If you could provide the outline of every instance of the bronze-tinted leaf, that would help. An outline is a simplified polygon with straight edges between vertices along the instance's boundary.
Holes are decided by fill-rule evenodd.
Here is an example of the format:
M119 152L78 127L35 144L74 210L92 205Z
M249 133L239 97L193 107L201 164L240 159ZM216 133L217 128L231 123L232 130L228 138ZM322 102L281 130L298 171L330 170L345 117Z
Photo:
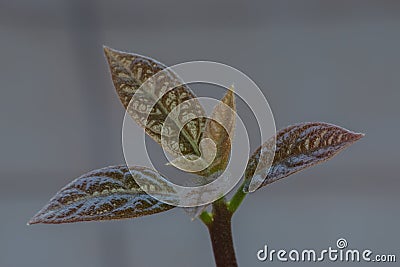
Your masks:
M342 150L361 138L365 134L356 133L335 125L321 122L315 122L313 123L302 123L287 127L278 132L276 138L276 150L272 165L269 169L263 168L263 162L256 168L258 162L261 154L268 155L267 159L270 159L271 150L273 142L268 141L258 148L249 160L245 174L245 178L247 182L244 190L251 192L259 188L252 188L253 181L263 179L261 187L288 176L303 169L330 159Z
M170 153L175 156L191 154L199 156L200 153L198 145L205 125L204 111L200 104L191 90L185 85L179 85L182 83L178 76L164 65L150 58L135 54L122 52L105 47L103 48L109 65L114 85L121 101L124 107L138 124L145 128L146 133L161 145L161 132L164 123L169 113L176 107L186 101L190 100L189 104L181 105L180 109L179 118L174 129L179 128L183 124L183 130L174 134L180 137L178 144L174 138L169 139L164 136L163 147ZM134 101L130 104L132 97L139 91L139 87L145 83L148 79L157 74L157 78L152 79L146 83L143 92L141 89L139 95L135 96ZM179 119L188 119L193 118L187 123L182 123ZM175 88L167 92L167 88Z
M209 119L207 119L203 138L210 138L214 143L216 147L216 154L210 166L205 171L198 173L208 176L216 172L224 170L228 163L231 151L231 139L234 135L236 120L236 103L233 87L224 95L219 104L216 105ZM205 147L202 152L207 157L207 147Z
M197 174L207 178L202 179L199 184L203 184L217 178L225 169L228 163L231 151L231 145L234 134L236 121L236 106L235 95L232 87L224 96L219 103L215 106L210 118L207 119L204 133L202 138L210 138L214 143L216 147L210 148L205 145L205 147L201 147L202 156L207 157L214 157L210 160L206 159L207 163L211 162L211 164L205 169L197 173ZM199 216L209 205L202 206L191 208L186 208L185 210L193 220ZM213 155L207 155L209 151L213 151Z
M176 158L171 162L176 166L180 166L180 168L197 174L204 177L208 177L217 172L225 169L229 160L231 149L231 139L234 134L236 119L236 113L235 95L232 87L224 96L214 108L210 117L206 119L206 123L202 138L200 145L201 157L194 155L188 155Z
M161 202L148 195L139 187L131 173L139 178L151 179L153 182L155 177L160 177L158 173L150 169L143 167L130 168L130 172L127 166L113 166L92 171L76 179L62 189L50 200L48 204L31 219L28 224L46 223L51 224L67 223L83 221L94 221L132 218L157 213L171 209L174 207ZM173 197L173 193L167 184L159 184L150 188L151 192L156 192L160 194L169 194Z

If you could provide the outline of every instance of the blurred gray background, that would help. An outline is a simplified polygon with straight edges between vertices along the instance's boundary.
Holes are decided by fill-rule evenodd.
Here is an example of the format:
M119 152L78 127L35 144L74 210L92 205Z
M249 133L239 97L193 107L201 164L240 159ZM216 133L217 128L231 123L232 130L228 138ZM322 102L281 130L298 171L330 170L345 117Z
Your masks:
M243 2L235 1L98 1L2 0L0 4L0 87L1 148L0 161L0 267L39 266L83 266L87 267L128 266L213 266L212 252L206 229L199 221L191 222L188 216L180 209L143 218L114 222L26 226L26 222L59 189L74 178L90 170L123 162L121 143L121 129L124 111L114 91L103 54L102 45L150 56L168 65L194 60L210 60L225 63L243 71L257 83L269 100L278 128L301 121L328 121L356 131L366 132L366 137L329 162L282 180L249 196L233 219L233 228L238 260L241 266L281 266L286 264L258 262L255 253L266 244L275 249L308 248L322 249L335 245L337 238L346 237L350 247L400 255L399 248L399 182L398 175L400 74L400 1L277 1ZM352 265L348 263L325 263L333 266Z

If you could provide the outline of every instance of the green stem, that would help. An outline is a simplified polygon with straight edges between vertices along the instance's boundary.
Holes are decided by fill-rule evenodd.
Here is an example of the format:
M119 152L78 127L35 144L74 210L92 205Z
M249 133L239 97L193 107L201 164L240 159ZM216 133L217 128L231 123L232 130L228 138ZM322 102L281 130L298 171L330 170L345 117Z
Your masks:
M233 214L238 208L241 204L245 197L246 197L247 193L243 192L244 184L244 182L238 189L234 195L229 202L227 207L229 211Z
M210 213L206 211L205 211L201 213L199 217L203 222L207 226L211 224L213 220L213 215Z

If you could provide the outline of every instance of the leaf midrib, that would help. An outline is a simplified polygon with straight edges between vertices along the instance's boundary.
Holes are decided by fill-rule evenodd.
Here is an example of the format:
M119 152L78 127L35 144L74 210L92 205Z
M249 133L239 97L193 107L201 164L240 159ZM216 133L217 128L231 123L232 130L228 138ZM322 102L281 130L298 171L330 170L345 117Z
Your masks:
M197 142L191 138L185 127L182 127L182 131L181 132L184 137L189 143L196 154L196 156L201 156ZM158 101L157 100L158 98L153 94L146 91L142 91L145 93L151 97L152 97L152 100L156 101L156 105L166 117L169 113L163 105ZM131 77L137 81L140 85L140 86L145 82L141 83L138 79L137 80L131 70L127 68L122 64L121 64L117 58L115 58L111 53L111 55L116 62L126 70L128 71ZM180 123L173 119L173 121L179 129ZM145 129L150 129L145 126L147 125L144 125ZM136 89L134 94L135 94L137 90ZM179 135L178 138L179 140ZM179 148L179 143L178 146Z

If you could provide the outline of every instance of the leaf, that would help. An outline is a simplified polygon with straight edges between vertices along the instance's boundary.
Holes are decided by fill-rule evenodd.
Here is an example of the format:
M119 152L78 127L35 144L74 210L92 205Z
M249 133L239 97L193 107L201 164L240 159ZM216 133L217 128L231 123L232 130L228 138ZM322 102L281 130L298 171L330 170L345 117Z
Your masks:
M48 204L31 219L28 224L34 224L43 223L50 224L69 223L83 221L95 221L121 219L138 217L166 211L175 207L163 203L148 195L139 187L131 173L131 172L138 178L152 180L154 185L155 177L161 177L158 173L150 169L143 167L133 167L130 172L127 166L112 166L92 171L76 179L62 189L50 200ZM157 186L153 186L150 190L162 194L167 194L174 195L170 188L165 184L158 183Z
M245 173L245 177L246 183L244 189L245 192L251 192L271 183L309 167L330 159L341 151L361 138L365 134L356 133L335 125L322 122L316 122L312 123L302 123L287 127L279 131L276 136L276 149L272 165L269 169L264 167L267 165L263 162L257 167L260 155L267 155L264 161L271 160L272 139L269 140L260 147L255 152L249 160ZM253 188L254 182L261 179L263 180L262 184L257 188Z
M210 117L206 119L206 123L200 144L201 157L194 155L188 155L179 157L173 160L171 163L183 169L205 177L209 177L215 173L225 169L229 160L231 149L231 139L234 134L236 119L236 113L235 96L232 86L221 100L214 108Z
M202 155L206 158L206 162L212 162L205 170L196 173L204 177L209 181L215 180L225 169L228 163L231 151L231 143L234 133L236 121L236 104L234 91L232 86L217 105L215 106L210 118L207 119L204 133L202 139L209 138L214 142L215 147L211 148L206 145L201 149ZM186 208L185 210L193 220L199 216L209 205L200 206L191 208ZM202 180L203 184L206 182ZM213 153L209 152L213 151ZM212 157L210 161L210 157Z
M124 107L138 124L145 129L146 133L161 145L161 132L164 123L169 113L176 107L186 101L192 100L181 106L178 120L174 129L166 129L179 138L166 138L163 147L171 154L177 156L190 154L200 156L199 145L200 139L205 126L204 111L193 92L185 85L180 85L182 82L177 75L170 70L164 65L150 58L135 54L121 52L104 46L104 50L110 69L114 86ZM139 87L156 74L158 75L154 82L148 82L143 94L138 95L133 103L129 104L134 94L138 92ZM189 118L189 123L182 123L185 125L180 133L176 132L176 128L181 128L181 123ZM164 93L168 86L174 89ZM158 97L162 98L157 101ZM155 105L151 105L154 101Z
M236 108L235 95L233 91L233 85L215 107L210 118L206 122L205 130L203 135L203 139L210 138L214 143L216 147L216 154L212 163L206 170L208 176L218 171L221 171L225 169L228 163L231 151L231 143L234 133L236 121ZM207 156L207 147L205 147L203 153L206 158Z

